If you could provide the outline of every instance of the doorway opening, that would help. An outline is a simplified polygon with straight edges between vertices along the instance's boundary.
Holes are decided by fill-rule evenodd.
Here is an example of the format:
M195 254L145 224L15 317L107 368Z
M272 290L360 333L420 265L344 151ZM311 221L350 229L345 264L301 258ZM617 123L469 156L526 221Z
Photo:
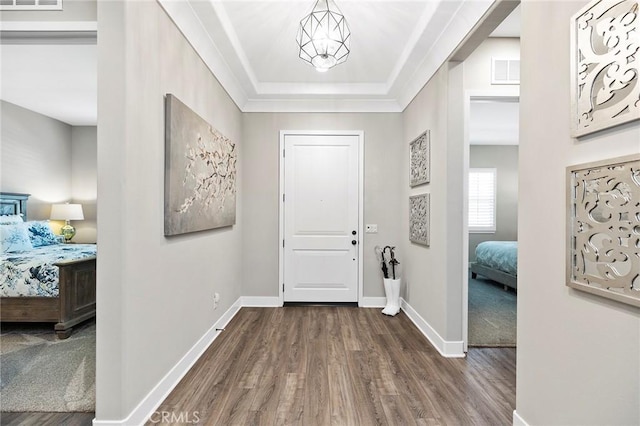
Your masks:
M469 264L468 285L468 347L516 347L517 291L517 216L518 194L518 127L519 97L497 97L470 97L468 152L469 157L468 180L468 212L467 216L468 230L468 254Z

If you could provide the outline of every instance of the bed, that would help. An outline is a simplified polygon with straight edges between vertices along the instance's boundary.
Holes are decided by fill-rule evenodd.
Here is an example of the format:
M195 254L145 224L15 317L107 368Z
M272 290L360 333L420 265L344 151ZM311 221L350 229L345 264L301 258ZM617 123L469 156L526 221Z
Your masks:
M54 323L53 329L59 338L64 339L70 336L74 326L96 315L96 244L50 244L22 250L7 249L6 230L11 221L5 224L0 224L0 233L4 232L2 241L4 246L1 254L0 271L0 322L49 322ZM36 222L27 222L27 201L30 194L0 193L0 218L21 217L28 227L30 238L39 238L28 225Z
M479 275L481 275L506 286L517 290L517 241L486 241L479 244L476 248L476 261L470 264L471 275L474 280Z

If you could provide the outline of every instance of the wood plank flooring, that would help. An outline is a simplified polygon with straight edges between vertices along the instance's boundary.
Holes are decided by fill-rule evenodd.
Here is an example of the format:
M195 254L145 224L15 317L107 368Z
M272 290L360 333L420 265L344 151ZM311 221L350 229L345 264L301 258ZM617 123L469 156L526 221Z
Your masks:
M466 359L446 359L438 353L403 313L393 317L382 316L379 309L305 306L278 308L243 308L159 408L147 425L186 423L192 421L205 425L511 425L515 401L515 349L506 348L471 349Z

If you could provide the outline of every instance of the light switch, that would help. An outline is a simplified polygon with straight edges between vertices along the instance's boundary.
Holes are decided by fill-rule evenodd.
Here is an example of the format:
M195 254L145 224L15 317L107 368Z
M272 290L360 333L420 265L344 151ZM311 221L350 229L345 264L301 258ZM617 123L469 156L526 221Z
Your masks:
M368 233L376 233L378 232L378 228L377 224L366 224L365 227L365 232Z

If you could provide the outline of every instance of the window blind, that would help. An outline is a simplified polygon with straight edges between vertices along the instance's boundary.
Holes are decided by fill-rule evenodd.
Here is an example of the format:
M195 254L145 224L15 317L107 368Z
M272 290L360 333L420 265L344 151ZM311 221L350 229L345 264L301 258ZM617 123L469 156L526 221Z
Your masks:
M495 232L496 228L496 169L492 168L484 168L482 169L470 169L469 174L468 227L470 232Z
M0 0L0 10L62 10L62 0Z

